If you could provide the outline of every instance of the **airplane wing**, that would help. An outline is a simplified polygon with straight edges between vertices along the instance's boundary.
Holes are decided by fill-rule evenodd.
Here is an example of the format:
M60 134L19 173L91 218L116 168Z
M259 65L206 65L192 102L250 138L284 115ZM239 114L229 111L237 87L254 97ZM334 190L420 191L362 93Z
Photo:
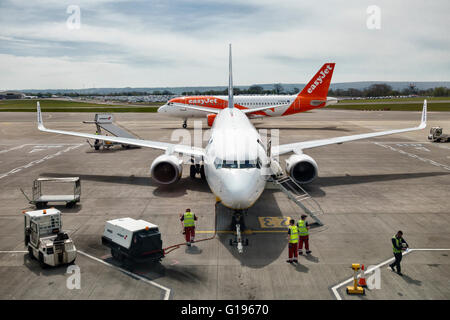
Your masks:
M387 135L406 132L420 130L424 129L426 127L427 115L427 102L425 99L422 112L421 121L419 126L411 128L400 129L377 132L339 137L301 142L281 145L272 147L272 155L278 155L285 154L291 152L297 152L302 150L307 149L324 146L332 144L336 144L370 138Z
M209 107L204 107L191 105L176 103L171 104L173 105L182 108L206 112L209 113L214 113L218 114L222 109ZM280 105L273 105L250 109L240 109L242 112L246 114L255 112L262 111L269 109L272 109L285 106L287 106L290 104L282 104Z
M166 151L170 153L179 153L196 156L204 156L205 152L203 148L197 148L185 145L176 144L154 141L149 140L135 139L111 136L100 135L76 132L59 130L48 129L43 125L41 110L39 101L37 104L37 115L38 129L41 131L52 133L68 135L82 137L90 139L94 139L110 141L128 145L132 145L151 148L158 149Z
M222 109L209 107L203 107L194 105L190 105L178 103L172 103L172 105L177 107L189 109L193 110L206 112L209 113L214 113L218 114Z
M270 109L275 109L281 107L287 106L290 104L282 104L278 105L266 106L263 107L248 109L241 110L242 112L246 114L256 112L262 111Z

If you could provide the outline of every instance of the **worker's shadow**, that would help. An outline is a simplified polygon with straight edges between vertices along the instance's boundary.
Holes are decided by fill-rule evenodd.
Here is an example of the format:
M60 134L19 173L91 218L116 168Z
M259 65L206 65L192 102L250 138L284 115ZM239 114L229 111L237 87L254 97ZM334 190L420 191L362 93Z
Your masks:
M408 284L417 285L415 286L420 286L422 285L422 281L413 279L407 275L405 274L403 274L402 279L408 283Z
M185 251L185 253L190 254L201 254L203 250L198 247L194 244L193 244L189 247L190 246L186 246Z
M248 238L248 246L244 245L242 253L239 253L236 245L233 241L235 240L235 226L232 222L233 211L218 203L215 208L217 221L216 226L218 234L218 239L224 247L228 249L235 259L239 260L242 265L252 268L262 268L277 260L281 254L287 251L287 228L269 229L261 228L260 219L257 217L282 217L283 214L278 206L277 202L274 198L273 194L278 191L265 189L261 197L264 201L258 200L248 211L244 216L244 228L242 236L244 244Z
M305 256L306 260L307 260L314 263L319 263L319 258L312 255L313 254L308 254L306 255Z
M298 264L294 264L295 268L296 271L298 272L307 273L309 272L309 268L304 265L305 264L299 263Z

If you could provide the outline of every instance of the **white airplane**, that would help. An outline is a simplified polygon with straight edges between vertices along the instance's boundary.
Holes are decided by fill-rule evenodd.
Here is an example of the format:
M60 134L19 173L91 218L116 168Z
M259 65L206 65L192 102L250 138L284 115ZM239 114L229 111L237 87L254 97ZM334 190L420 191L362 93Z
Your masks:
M229 61L229 85L228 108L215 110L216 118L211 130L211 138L205 148L200 148L163 142L91 134L59 130L48 129L44 127L39 102L37 104L37 115L38 129L45 132L75 136L91 139L105 140L125 144L164 150L164 154L157 157L153 162L150 169L152 178L162 184L169 184L174 183L180 179L182 172L182 159L177 155L182 154L190 156L201 163L202 172L211 190L222 204L234 210L235 214L239 215L254 204L261 195L265 187L266 182L271 175L279 175L282 169L275 157L282 154L293 153L286 161L286 173L296 182L302 184L309 183L317 177L319 167L313 158L302 152L307 149L393 134L421 130L426 127L427 109L426 99L424 102L420 125L412 128L400 129L315 140L292 143L276 146L264 145L259 134L245 113L253 110L241 110L233 107L233 92L231 48L230 44ZM196 110L203 110L195 106L188 106Z
M335 67L335 63L325 63L303 89L298 94L292 95L239 95L233 98L234 108L240 109L246 112L247 116L252 119L256 118L285 116L303 112L337 103L337 98L327 96L331 80ZM177 97L170 100L164 105L158 108L158 113L162 113L166 115L183 119L183 128L187 128L187 118L205 118L205 111L210 110L206 116L208 126L212 127L216 116L217 109L223 109L228 107L228 96L218 96L202 95L200 96L189 96ZM202 110L191 108L191 106L200 107Z

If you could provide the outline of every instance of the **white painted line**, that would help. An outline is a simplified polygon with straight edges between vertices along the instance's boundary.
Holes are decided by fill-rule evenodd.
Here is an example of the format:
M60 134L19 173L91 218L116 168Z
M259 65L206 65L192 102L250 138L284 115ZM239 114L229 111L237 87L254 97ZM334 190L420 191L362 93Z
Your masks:
M440 167L446 170L450 171L450 166L439 163L432 160L431 159L423 158L417 155L398 149L392 147L378 142L374 142L374 144L391 150L406 155L410 157L415 158L421 161L426 162L435 166Z
M4 178L11 175L19 172L23 170L24 169L31 167L35 165L43 162L47 160L49 160L62 154L77 148L81 147L83 144L78 144L74 145L71 145L67 148L56 153L48 155L41 159L37 160L35 160L25 165L15 168L8 172L1 174L0 175L0 179Z
M164 300L169 300L171 289L165 287L153 281L147 279L136 274L121 268L113 265L105 261L90 255L82 251L78 250L78 254L79 253L85 256L94 260L110 267L118 270L132 277L138 278L138 279L156 287L164 291L165 291Z
M332 291L335 296L336 300L342 300L342 298L338 292L338 288L339 288L344 285L353 281L353 277L350 278L332 287ZM402 253L403 256L409 253L416 251L450 251L450 249L429 248L422 248L418 249L410 249L405 252ZM382 262L379 264L366 270L365 269L365 273L370 273L379 268L387 264L395 259L394 257Z
M47 148L51 148L62 147L66 145L74 145L72 144L23 144L9 149L1 150L0 153L1 154L16 150L23 148L27 146L31 146Z
M0 154L5 153L16 150L17 150L22 148L28 145L26 144L22 144L24 145L17 146L9 149L3 150L0 151Z
M101 263L110 267L118 270L132 277L138 278L140 280L156 287L164 291L165 291L164 300L169 300L171 289L170 289L159 284L155 282L144 278L136 274L106 262L105 261L90 255L78 249L77 253L79 253L89 258ZM28 251L0 251L0 255L2 253L28 253Z

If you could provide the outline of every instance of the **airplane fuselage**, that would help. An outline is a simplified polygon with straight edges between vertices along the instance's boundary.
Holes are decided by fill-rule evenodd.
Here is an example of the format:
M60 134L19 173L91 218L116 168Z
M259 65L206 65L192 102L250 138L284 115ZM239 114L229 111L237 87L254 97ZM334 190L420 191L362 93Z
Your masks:
M237 210L242 210L251 207L260 196L264 190L267 177L264 173L264 166L268 164L268 160L265 148L257 131L244 113L237 109L226 108L218 114L211 130L211 137L206 148L206 155L204 159L205 173L206 179L213 193L219 198L224 206Z
M283 116L302 112L336 103L337 99L332 97L322 98L302 97L298 95L239 95L234 97L234 108L241 109L251 109L275 105L287 105L281 107L259 111L249 114L250 118L270 116L274 117L279 116ZM225 109L228 105L228 96L206 96L190 96L173 98L158 109L158 113L163 113L167 115L184 119L193 118L205 118L205 112L184 108L179 105L188 105L220 109Z

